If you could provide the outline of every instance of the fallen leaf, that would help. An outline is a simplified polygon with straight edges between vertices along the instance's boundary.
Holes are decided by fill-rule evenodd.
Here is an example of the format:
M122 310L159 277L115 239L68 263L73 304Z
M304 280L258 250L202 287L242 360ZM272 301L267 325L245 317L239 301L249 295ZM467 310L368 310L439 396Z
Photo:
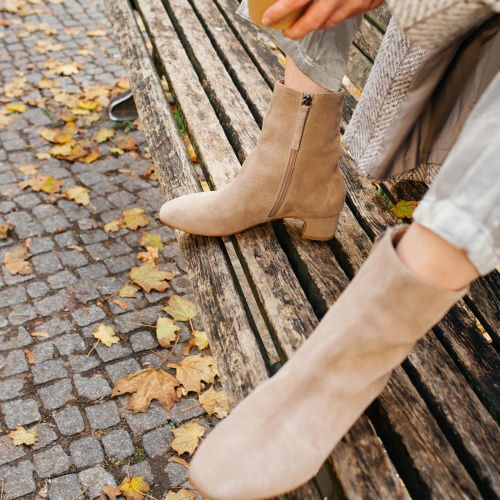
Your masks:
M115 133L116 132L112 129L101 128L93 138L96 142L101 143L102 143L114 137Z
M78 108L84 110L91 111L95 110L99 107L98 103L92 100L78 100L77 103Z
M123 493L122 492L119 486L112 488L114 487L107 486L103 486L102 489L103 495L96 500L117 500L117 497L121 495ZM106 495L106 497L103 496Z
M78 133L78 129L74 126L68 124L61 129L50 129L46 127L40 129L40 135L45 139L50 142L57 144L66 144L72 141L73 137Z
M220 419L225 418L228 414L230 410L226 394L223 390L216 392L213 386L204 393L199 397L199 402L200 404L210 416L214 414Z
M177 295L173 295L169 300L167 305L162 309L166 312L171 316L177 321L187 321L197 316L198 312L199 312L195 304Z
M149 224L149 220L144 217L145 211L139 207L135 207L128 210L123 211L123 220L127 228L131 230L136 230L140 227L144 227Z
M31 445L35 444L38 440L38 434L35 429L26 430L23 426L18 426L15 431L10 432L9 436L13 441L14 446L20 446L24 444L27 445Z
M0 225L0 240L7 239L8 237L8 233L12 228L13 227L9 224L6 226L4 226Z
M161 347L168 348L172 342L176 341L176 333L182 329L180 327L174 324L174 321L167 318L159 317L157 321L156 328L156 333L158 341Z
M11 113L23 113L27 110L27 106L23 104L10 104L6 106L7 111Z
M148 293L153 289L157 291L162 292L169 288L170 286L166 280L171 279L172 273L161 271L156 267L155 263L151 261L147 261L139 267L133 267L129 275L131 280L138 285Z
M159 259L157 258L159 257L158 252L158 248L152 247L148 247L146 252L140 252L137 257L139 259L143 261L143 262L150 261L154 262Z
M91 152L87 155L81 160L83 163L89 164L93 162L102 156L102 155L98 149L94 148L92 148Z
M116 232L123 228L123 220L119 219L121 220L114 220L104 225L104 230L107 235L110 232Z
M93 333L92 331L92 336L99 340L100 342L109 347L120 342L119 337L115 336L115 333L112 327L102 324L101 323Z
M129 374L119 379L116 383L111 396L118 396L127 393L133 393L127 408L134 411L134 413L143 412L147 411L152 400L156 399L165 410L170 411L174 404L179 398L176 393L176 388L179 384L175 377L163 370L159 369L150 368Z
M63 196L70 200L72 200L76 203L81 205L86 206L90 204L92 206L90 202L89 192L87 188L80 186L76 186L78 187L67 188L65 193Z
M69 144L62 144L53 146L50 150L50 154L54 156L59 158L63 157L67 157L71 155L73 151L74 147L71 143L67 143Z
M31 255L28 251L26 247L22 247L6 253L4 259L4 264L11 274L14 275L18 274L23 275L28 275L33 274L33 270L30 264L26 261Z
M41 89L47 89L61 87L61 83L57 80L49 79L45 77L43 77L40 81L36 83L36 86Z
M94 51L89 49L81 48L83 49L79 49L76 53L76 55L83 56L92 56L94 55Z
M35 354L33 352L26 348L24 348L23 351L26 357L28 364L33 364L36 358Z
M27 165L23 165L19 167L19 171L25 175L36 175L38 172L38 166L33 164L29 164Z
M119 290L118 295L123 298L135 298L135 294L141 289L138 285L131 283L125 283L127 284L123 285L121 289Z
M199 443L199 439L205 434L205 429L196 422L190 422L184 426L176 429L171 430L175 437L170 446L180 455L184 453L189 453L189 456L193 454Z
M50 160L52 156L49 153L41 152L34 155L40 160Z
M188 345L184 347L183 352L184 356L188 356L190 351L192 347L197 346L200 351L206 349L209 345L208 339L206 333L203 331L194 330L191 337Z
M50 338L50 335L46 332L36 332L36 331L31 333L31 336L36 337L46 338Z
M179 457L175 456L171 458L170 457L169 462L174 462L178 463L182 465L186 468L189 469L190 467L189 463L185 460Z
M88 36L93 37L102 37L107 35L107 33L105 30L99 29L95 29L97 30L88 30L84 33Z
M390 210L399 218L412 218L413 212L417 206L419 202L417 201L401 201L393 206Z
M0 114L0 130L1 130L11 125L15 121L15 117L13 116L7 116Z
M124 77L121 77L119 81L117 82L116 87L120 88L121 89L126 90L130 89L130 84L128 78Z
M116 156L120 156L124 154L125 152L125 151L119 148L113 147L114 148L109 148L109 153L116 157Z
M128 308L128 303L125 302L118 299L114 299L113 302L119 306L123 310L127 310Z
M170 363L167 367L176 369L176 377L180 384L185 388L187 392L197 392L199 395L201 391L201 382L213 383L217 372L215 361L212 356L207 356L195 355L184 358L180 364Z
M68 245L67 248L69 249L76 250L82 252L84 251L84 248L80 246L76 245Z
M138 239L139 244L144 247L156 247L159 251L163 250L164 246L162 240L161 235L147 232L143 232L141 236Z
M195 494L182 488L176 492L170 491L168 493L164 500L193 500L196 496Z
M139 145L135 139L131 136L121 136L115 140L115 143L117 147L125 151L133 151L138 149Z
M144 479L144 476L135 477L131 478L127 475L119 487L122 493L127 500L144 500L144 494L151 490L148 484Z
M33 49L40 54L45 54L48 52L56 52L64 50L64 45L59 43L55 43L51 39L38 40L37 41Z
M148 168L141 174L141 178L146 178L153 181L158 181L158 175L157 170L155 165L153 165Z
M66 76L70 76L76 74L78 74L80 69L82 68L83 64L78 62L70 62L72 63L61 64L57 66L56 65L55 72L56 74Z
M63 181L54 178L54 177L36 176L18 183L18 187L22 190L29 186L36 192L42 191L49 194L52 194L60 192L62 187Z

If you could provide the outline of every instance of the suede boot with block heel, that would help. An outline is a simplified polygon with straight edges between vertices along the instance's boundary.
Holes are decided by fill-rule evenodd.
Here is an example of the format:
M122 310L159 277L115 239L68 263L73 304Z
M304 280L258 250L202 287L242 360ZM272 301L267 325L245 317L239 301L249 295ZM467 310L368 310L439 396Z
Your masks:
M340 142L340 120L343 101L343 92L306 94L293 90L277 82L256 148L249 156L235 179L218 191L192 194L169 201L161 207L160 218L167 225L193 234L209 236L225 236L235 234L265 222L285 218L295 218L304 221L302 236L309 239L324 240L333 238L345 195L345 183L338 166Z
M396 254L395 245L406 229L396 227L381 238L358 274L308 339L278 373L260 386L220 423L201 445L190 464L189 480L202 495L213 500L245 500L271 498L297 488L315 475L335 446L367 407L382 391L393 369L403 361L416 341L441 319L451 306L465 294L466 289L455 292L443 290L422 281L406 269Z

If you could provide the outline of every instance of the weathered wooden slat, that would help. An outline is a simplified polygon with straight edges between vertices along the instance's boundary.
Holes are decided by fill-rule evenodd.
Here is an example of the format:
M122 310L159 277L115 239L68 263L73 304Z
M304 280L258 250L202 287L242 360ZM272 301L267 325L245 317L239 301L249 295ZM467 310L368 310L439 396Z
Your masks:
M369 60L357 46L351 45L349 61L347 66L346 75L353 84L361 91L362 91L367 81L373 65L372 61Z
M359 48L361 52L373 62L374 61L383 38L383 34L365 19L363 19L360 28L356 34L354 40L354 44Z
M367 19L383 33L386 31L392 15L388 7L385 3L383 3L375 9L365 13L364 17Z
M416 390L401 367L397 367L385 390L371 406L368 412L377 430L381 436L393 461L398 467L412 498L443 498L458 499L481 498L479 491L464 466L430 414Z
M433 333L428 333L412 350L405 365L410 377L421 393L425 393L427 404L470 474L476 481L483 495L488 498L500 498L500 472L498 468L498 451L500 447L500 429L494 420L481 403L445 350Z
M188 270L195 286L196 301L203 312L204 323L215 356L224 363L220 363L221 378L231 404L235 405L257 385L267 378L266 367L249 323L237 293L224 255L217 240L185 235L179 238L180 247L186 259ZM113 20L113 27L117 44L120 48L123 62L129 75L134 96L165 193L170 198L194 191L199 189L187 152L170 112L166 98L134 19L133 13L128 3L121 0L105 0L109 18ZM216 298L206 290L220 290Z

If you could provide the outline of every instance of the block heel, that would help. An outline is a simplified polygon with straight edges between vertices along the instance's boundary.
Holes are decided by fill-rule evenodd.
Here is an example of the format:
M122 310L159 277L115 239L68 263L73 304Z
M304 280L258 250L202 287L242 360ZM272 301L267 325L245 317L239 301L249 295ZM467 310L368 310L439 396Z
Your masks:
M335 215L337 216L325 218L303 218L304 224L302 231L302 238L313 240L324 241L332 239L335 235L336 229L340 214Z

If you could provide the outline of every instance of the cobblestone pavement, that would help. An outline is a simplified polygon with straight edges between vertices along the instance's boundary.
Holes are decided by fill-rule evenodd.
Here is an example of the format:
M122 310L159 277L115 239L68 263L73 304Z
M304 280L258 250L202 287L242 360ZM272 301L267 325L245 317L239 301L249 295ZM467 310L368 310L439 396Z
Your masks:
M173 232L156 219L162 197L157 182L139 177L151 165L142 131L130 132L140 145L135 158L129 153L117 158L109 155L107 145L98 146L105 156L90 164L54 159L39 161L34 154L48 149L48 143L40 138L39 128L61 126L59 108L47 109L31 106L0 133L0 225L13 225L8 238L0 241L0 262L4 261L5 253L21 246L31 237L29 261L35 273L28 275L12 275L2 264L0 278L0 478L4 480L3 498L66 500L99 497L102 485L119 485L128 470L130 476L144 476L152 487L149 495L162 500L169 488L187 484L187 468L169 460L177 454L168 446L173 438L171 429L194 419L208 431L214 423L191 395L181 400L170 414L154 402L147 413L136 413L126 409L129 397L110 397L113 385L120 377L144 367L156 366L161 359L153 352L167 352L158 346L153 330L137 324L154 325L167 298L175 293L191 299L191 288ZM114 85L125 73L111 37L112 31L105 18L103 1L66 0L61 4L25 4L40 13L23 16L0 11L0 87L24 73L28 81L22 101L52 96L49 90L40 90L35 85L43 76L61 81L63 90L70 94L95 85ZM123 229L106 235L103 224L121 217L122 210L137 206L145 209L150 222L147 231L161 234L165 246L160 268L177 274L167 292L137 293L136 299L122 299L129 304L126 311L107 297L123 286L141 248L137 240L142 232ZM58 196L19 188L17 183L28 178L18 168L31 163L40 166L39 174L63 179L65 188L77 185L89 188L94 210ZM77 75L55 77L42 68L49 56L64 61L80 61L85 63ZM32 427L38 423L39 441L33 446L14 447L7 434L18 426ZM99 344L88 357L95 340L91 334L100 323L112 325L122 341L110 348ZM32 24L46 23L58 33L49 37L40 31L18 38L23 26L10 24L15 19ZM64 50L42 55L33 49L38 38L64 44ZM183 325L179 345L170 360L178 361L191 333ZM93 56L74 55L85 44L93 44ZM90 136L100 128L112 125L105 116L90 129ZM85 31L104 28L109 36L89 37ZM30 365L23 349L33 352L34 360ZM50 338L30 335L34 332L47 332ZM194 327L202 329L201 320L197 316Z

